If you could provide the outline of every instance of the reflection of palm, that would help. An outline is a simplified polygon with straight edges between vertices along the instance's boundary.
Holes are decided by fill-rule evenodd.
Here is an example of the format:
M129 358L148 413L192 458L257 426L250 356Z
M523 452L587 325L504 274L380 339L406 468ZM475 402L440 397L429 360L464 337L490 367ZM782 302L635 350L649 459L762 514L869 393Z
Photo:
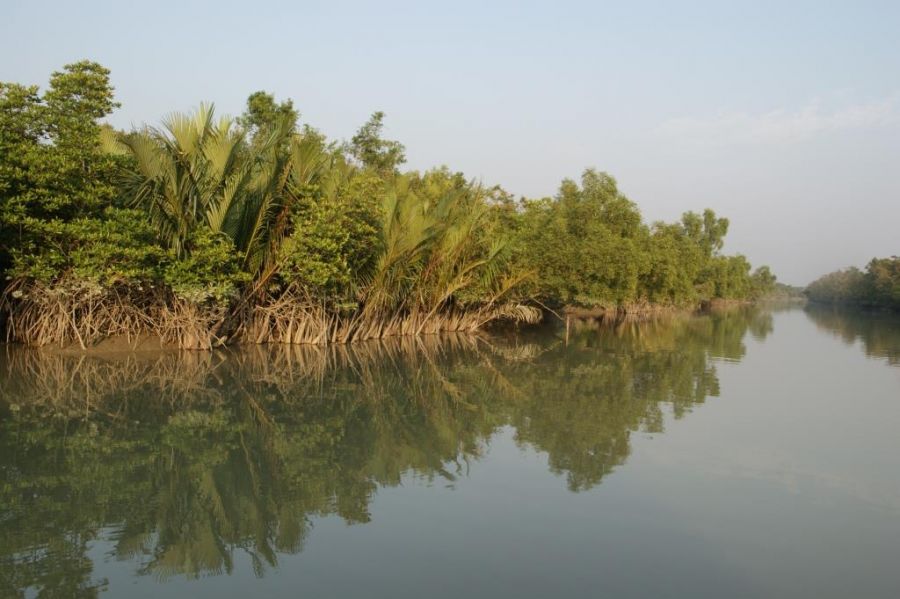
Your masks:
M746 331L763 336L772 326L748 310L706 318L675 318L642 324L620 323L613 329L581 326L567 345L551 335L506 345L468 337L398 339L384 343L328 347L248 348L231 353L169 354L109 361L11 352L0 392L10 415L1 426L17 428L17 435L0 434L2 467L13 455L20 477L2 490L1 504L9 506L18 535L0 535L0 569L9 570L11 557L41 545L48 529L68 539L96 537L99 527L116 522L116 554L142 563L139 571L161 577L230 572L235 550L246 551L258 575L277 562L277 554L300 552L314 517L335 514L349 522L368 522L371 497L378 487L396 485L407 475L456 481L500 426L513 426L517 441L547 453L551 470L566 475L571 491L590 489L629 457L631 432L662 429L664 405L671 405L676 418L718 391L718 381L709 357L741 358ZM22 585L36 584L48 565L18 571ZM37 509L22 502L27 490L51 502ZM71 584L93 589L88 567ZM16 452L2 445L16 438Z

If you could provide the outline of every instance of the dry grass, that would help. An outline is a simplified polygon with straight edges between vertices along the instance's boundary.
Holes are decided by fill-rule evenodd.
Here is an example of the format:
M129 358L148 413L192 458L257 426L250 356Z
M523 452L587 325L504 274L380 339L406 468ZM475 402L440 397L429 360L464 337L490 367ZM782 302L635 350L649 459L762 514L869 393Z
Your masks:
M237 312L222 307L199 305L178 298L160 289L102 288L85 283L48 286L42 283L17 281L8 287L0 300L0 309L6 318L6 340L34 347L73 347L88 349L109 338L123 338L134 344L147 336L159 338L163 345L184 349L209 350L231 342L327 345L396 337L466 332L471 333L494 321L537 323L542 319L542 312L534 307L509 303L464 309L457 308L380 311L362 309L351 312L332 311L299 293L288 292Z
M37 282L13 281L0 298L0 309L5 317L6 340L34 347L75 347L87 349L110 338L124 338L131 344L149 336L161 339L163 344L186 349L210 349L223 345L229 337L221 333L227 314L227 309L201 306L179 299L160 289L144 289L127 286L104 288L88 283L62 283L52 286Z
M122 336L131 339L155 332L154 319L158 300L151 291L136 293L130 288L103 289L89 284L64 284L49 286L39 282L14 281L5 291L0 301L0 307L6 318L6 341L20 342L36 348L51 345L63 347L75 344L84 349L107 338Z
M535 307L513 304L494 305L467 309L453 308L405 311L399 310L390 311L358 310L351 313L332 312L300 295L285 294L253 307L240 332L239 339L244 342L325 345L407 336L430 335L442 333L472 333L495 321L504 320L516 322L537 323L542 319L542 312Z

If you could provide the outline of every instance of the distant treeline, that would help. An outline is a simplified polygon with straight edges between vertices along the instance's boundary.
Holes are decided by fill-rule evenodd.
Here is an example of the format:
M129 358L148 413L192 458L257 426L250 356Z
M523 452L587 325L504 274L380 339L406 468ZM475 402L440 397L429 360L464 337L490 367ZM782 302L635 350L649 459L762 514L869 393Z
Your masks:
M375 113L347 143L332 142L300 119L291 101L277 102L270 93L252 93L240 118L216 117L211 105L163 119L162 125L120 132L100 122L118 106L105 67L83 60L51 75L49 89L0 82L0 266L5 276L2 306L7 338L36 345L78 343L85 346L112 335L153 334L182 347L207 348L229 341L321 343L452 330L474 330L494 320L535 321L545 309L572 306L603 310L632 310L655 306L690 306L709 299L750 299L771 291L775 278L766 266L753 271L745 257L721 254L729 222L710 211L685 213L679 222L645 224L636 205L620 193L612 177L588 168L579 181L564 180L555 198L517 199L499 187L486 187L444 167L421 172L404 172L405 146L382 137L383 113Z
M808 286L805 293L809 299L816 302L890 308L900 310L900 257L894 256L887 258L876 258L871 260L864 271L854 267L830 273L819 278Z
M804 302L808 299L805 293L805 288L801 286L796 286L785 284L780 282L776 282L773 287L765 296L765 300L776 301L797 301Z

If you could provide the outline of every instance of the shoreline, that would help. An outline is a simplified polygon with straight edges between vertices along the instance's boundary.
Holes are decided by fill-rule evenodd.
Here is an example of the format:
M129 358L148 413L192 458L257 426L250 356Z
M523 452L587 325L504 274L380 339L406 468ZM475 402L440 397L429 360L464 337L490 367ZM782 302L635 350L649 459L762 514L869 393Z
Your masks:
M766 299L756 300L717 299L700 301L696 304L681 306L645 304L607 308L586 308L575 306L565 306L558 312L546 308L542 309L542 318L535 322L495 321L473 330L438 330L413 333L398 333L370 339L351 339L346 341L290 342L270 338L260 341L250 340L247 335L238 335L221 344L207 348L185 347L172 339L166 339L163 335L144 332L106 336L98 341L83 346L75 339L64 345L53 343L38 345L10 339L8 333L0 343L8 347L19 347L61 356L88 356L101 357L125 354L149 354L163 352L209 352L221 349L245 346L295 346L304 347L351 346L388 340L408 339L413 340L429 337L463 335L476 337L480 334L503 333L512 330L529 330L547 326L556 320L565 327L570 322L595 322L612 326L625 322L636 322L676 316L701 316L742 307L747 307L766 303Z

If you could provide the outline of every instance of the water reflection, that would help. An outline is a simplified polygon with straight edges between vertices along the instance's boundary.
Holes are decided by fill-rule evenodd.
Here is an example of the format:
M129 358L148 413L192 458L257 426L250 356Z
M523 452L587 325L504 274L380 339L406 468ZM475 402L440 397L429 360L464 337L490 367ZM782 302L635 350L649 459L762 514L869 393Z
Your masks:
M830 306L810 304L806 308L806 313L819 329L828 332L841 339L849 345L860 342L866 354L871 357L884 358L892 365L900 365L900 318L894 313L867 311Z
M406 476L452 483L474 466L498 428L511 426L518 442L545 453L550 467L574 493L592 488L629 457L631 433L663 430L667 410L678 419L719 390L715 359L740 360L747 332L762 339L772 330L771 315L745 309L701 317L675 317L648 322L580 323L568 335L557 329L488 338L450 337L392 340L385 343L327 347L251 347L227 352L138 354L98 357L51 355L8 347L0 377L0 596L15 596L28 587L45 596L91 597L107 584L94 576L88 548L98 537L113 541L114 558L134 563L138 574L165 579L177 575L192 577L233 572L236 551L248 554L258 577L277 564L279 555L301 552L315 517L335 514L351 524L368 522L371 498L379 487L398 485Z

